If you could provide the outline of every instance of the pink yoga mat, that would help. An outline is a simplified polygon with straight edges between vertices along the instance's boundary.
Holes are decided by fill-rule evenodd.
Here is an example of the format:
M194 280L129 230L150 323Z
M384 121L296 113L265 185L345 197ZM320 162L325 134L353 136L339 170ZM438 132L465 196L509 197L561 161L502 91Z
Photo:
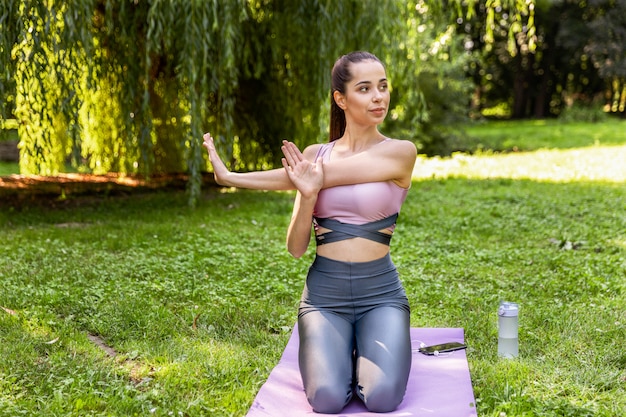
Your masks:
M382 414L369 413L361 401L356 398L337 416L368 416L379 415L383 416L466 417L477 417L475 401L465 349L437 356L427 356L417 351L421 343L432 345L453 341L464 342L464 331L460 328L411 328L413 359L406 394L402 403L394 412ZM313 412L305 397L298 366L298 335L295 327L278 365L273 369L264 385L260 389L246 417L283 417L319 416L326 415Z

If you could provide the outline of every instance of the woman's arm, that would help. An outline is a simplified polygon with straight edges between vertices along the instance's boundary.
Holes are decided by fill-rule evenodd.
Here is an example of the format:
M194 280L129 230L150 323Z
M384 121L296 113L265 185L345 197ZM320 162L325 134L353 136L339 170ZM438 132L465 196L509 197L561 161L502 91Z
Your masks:
M311 229L313 214L319 191L321 190L324 182L324 172L321 158L317 159L314 164L308 163L297 166L290 166L285 157L282 162L291 181L296 187L298 191L295 199L292 217L288 228L287 237L287 246L288 250L292 256L299 258L307 251L311 236Z
M323 163L324 179L323 188L327 188L340 185L357 184L370 182L393 181L403 188L407 188L411 185L412 174L417 155L416 147L412 142L403 140L391 140L380 143L365 151L349 157L335 160L331 159ZM282 163L296 169L300 164L304 167L311 164L312 157L307 147L304 152L300 152L296 145L290 142L284 141L282 148L286 162Z
M219 185L243 188L266 190L292 190L296 188L290 180L285 170L280 168L264 171L258 171L243 173L231 172L224 164L216 150L214 142L210 133L205 133L203 137L204 141L203 144L207 149L209 154L209 158L213 167L214 175L216 181Z
M288 229L286 242L289 253L295 258L299 258L306 253L311 237L311 231L314 207L317 200L317 194L309 197L303 197L301 193L297 192L294 204L292 217Z
M323 188L328 188L333 186L392 180L404 188L408 188L411 183L412 173L417 154L415 146L412 142L401 140L391 140L379 144L366 151L350 157L324 162ZM292 176L310 172L321 161L314 161L320 144L308 146L302 153L293 142L284 141L281 148L285 156L282 161L284 169L238 173L229 171L217 153L210 133L205 133L204 138L204 146L208 149L211 162L213 166L216 182L221 185L243 188L270 190L292 190L298 188L294 185Z

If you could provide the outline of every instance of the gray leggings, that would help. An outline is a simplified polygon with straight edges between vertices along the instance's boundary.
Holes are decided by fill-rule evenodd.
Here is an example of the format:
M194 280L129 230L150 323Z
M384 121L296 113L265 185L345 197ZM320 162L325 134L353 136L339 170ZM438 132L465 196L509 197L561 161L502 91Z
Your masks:
M389 256L372 262L346 263L317 256L309 271L299 310L298 323L300 344L299 365L307 398L314 411L321 413L339 413L351 399L354 391L370 412L392 412L401 402L405 393L411 364L410 317L408 301L398 277L398 273Z

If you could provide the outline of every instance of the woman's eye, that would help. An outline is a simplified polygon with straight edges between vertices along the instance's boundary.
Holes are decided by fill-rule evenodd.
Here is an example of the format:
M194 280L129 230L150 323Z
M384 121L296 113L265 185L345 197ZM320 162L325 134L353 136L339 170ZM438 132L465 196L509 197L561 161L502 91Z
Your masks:
M388 87L387 85L381 85L379 88L380 91L386 91Z

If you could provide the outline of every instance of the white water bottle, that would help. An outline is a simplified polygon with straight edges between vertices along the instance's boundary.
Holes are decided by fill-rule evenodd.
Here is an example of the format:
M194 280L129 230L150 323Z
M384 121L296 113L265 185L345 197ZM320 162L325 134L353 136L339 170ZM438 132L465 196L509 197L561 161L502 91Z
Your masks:
M502 301L499 306L498 313L499 318L498 321L498 356L505 358L514 358L518 356L518 315L519 307L517 303Z

